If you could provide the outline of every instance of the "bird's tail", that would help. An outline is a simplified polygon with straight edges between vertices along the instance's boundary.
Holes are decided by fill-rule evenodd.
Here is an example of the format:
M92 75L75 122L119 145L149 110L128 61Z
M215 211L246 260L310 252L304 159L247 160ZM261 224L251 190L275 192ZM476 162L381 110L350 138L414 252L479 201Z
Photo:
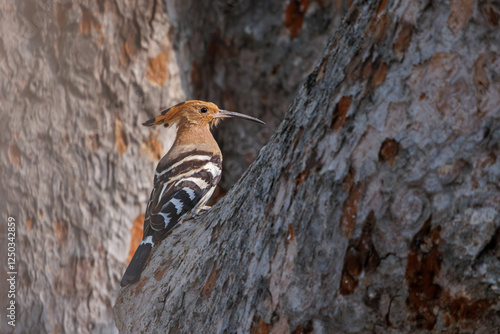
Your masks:
M138 281L143 268L148 258L153 246L153 244L149 242L145 243L141 242L134 254L134 255L127 268L123 276L120 285L124 287L130 284Z

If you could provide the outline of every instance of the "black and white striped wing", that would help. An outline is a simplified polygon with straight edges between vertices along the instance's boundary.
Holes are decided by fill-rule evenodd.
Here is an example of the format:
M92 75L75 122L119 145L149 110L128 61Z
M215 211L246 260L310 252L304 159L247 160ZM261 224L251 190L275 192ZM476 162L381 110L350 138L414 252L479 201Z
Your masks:
M181 221L182 217L195 211L199 206L204 205L211 195L221 176L221 159L220 155L213 156L206 154L190 154L185 157L179 159L166 168L158 170L155 174L155 185L150 198L148 205L144 227L144 237L151 235L153 243L159 241Z
M220 180L222 159L220 155L211 155L207 152L192 152L178 158L168 166L159 165L155 174L154 187L149 200L145 215L143 239L137 249L121 281L121 287L137 281L155 243L161 240L188 214L196 212L198 207L204 205L212 194L215 187Z

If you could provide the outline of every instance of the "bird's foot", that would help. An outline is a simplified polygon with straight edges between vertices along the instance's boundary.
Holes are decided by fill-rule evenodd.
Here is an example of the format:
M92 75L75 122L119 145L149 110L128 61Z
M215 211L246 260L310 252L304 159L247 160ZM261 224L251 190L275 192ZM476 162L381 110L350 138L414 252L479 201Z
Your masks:
M204 205L200 207L199 206L198 213L195 214L200 214L202 210L203 211L206 211L212 208L210 207L212 206L208 206Z
M181 223L191 219L198 218L205 215L207 212L211 207L212 206L204 206L206 205L199 207L196 213L192 213L185 217Z

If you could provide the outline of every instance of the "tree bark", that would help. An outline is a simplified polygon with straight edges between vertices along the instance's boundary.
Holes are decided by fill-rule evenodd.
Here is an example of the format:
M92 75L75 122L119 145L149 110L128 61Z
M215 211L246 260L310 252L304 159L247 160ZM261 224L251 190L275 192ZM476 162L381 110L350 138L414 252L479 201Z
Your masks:
M127 257L133 221L143 213L155 164L162 152L162 133L153 133L138 125L161 107L185 99L177 63L165 30L153 29L156 24L168 25L165 13L154 13L153 3L135 4L131 2L93 1L74 2L65 0L49 1L2 1L0 69L2 73L0 137L2 146L1 165L2 215L2 229L7 215L17 220L17 320L15 328L7 325L2 311L1 333L108 333L116 331L112 318L112 310ZM2 278L2 310L7 301L3 291L6 280ZM6 241L2 237L2 253ZM135 16L136 10L145 14Z
M353 2L321 61L300 90L278 130L243 177L226 196L204 218L185 222L156 248L138 283L121 290L114 310L117 327L123 332L147 332L355 333L376 332L495 332L499 329L500 260L500 161L498 157L500 146L500 40L499 27L500 7L492 1L406 2L380 0Z
M196 1L32 0L7 0L0 3L0 166L0 211L5 215L0 225L2 263L6 262L7 216L15 218L17 226L17 319L15 329L7 325L4 312L0 317L0 333L107 333L115 331L112 310L127 261L140 239L143 216L156 164L165 151L167 135L161 128L152 132L139 124L157 114L159 108L170 106L186 99L208 99L222 107L264 118L270 126L263 129L236 122L228 122L216 131L225 159L223 185L219 198L237 180L275 129L298 88L322 53L329 37L346 7L346 0L304 1L217 1L213 3ZM6 271L0 271L0 305L7 307Z

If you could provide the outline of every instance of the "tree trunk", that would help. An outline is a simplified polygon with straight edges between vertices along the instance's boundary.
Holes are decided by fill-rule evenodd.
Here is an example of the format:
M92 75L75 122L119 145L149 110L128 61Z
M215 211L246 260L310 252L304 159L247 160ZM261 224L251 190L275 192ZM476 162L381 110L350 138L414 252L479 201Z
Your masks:
M91 1L86 2L22 0L2 2L1 30L2 34L0 70L2 74L0 137L2 146L1 192L5 206L2 229L8 215L17 221L17 316L15 328L7 325L2 311L0 333L108 333L116 330L112 320L112 310L127 257L130 243L130 228L144 210L144 204L151 186L152 170L162 151L161 141L163 134L153 133L138 125L161 106L185 99L173 50L162 31L151 29L157 20L167 24L165 14L154 16L153 4L137 6L131 2ZM2 277L2 310L7 301L3 292L6 280ZM133 16L137 10L145 14Z
M305 1L217 1L213 3L197 1L31 0L5 0L0 5L0 165L0 210L4 216L0 225L2 264L7 261L7 219L10 215L16 222L16 268L17 272L16 327L8 326L4 312L0 318L0 333L107 333L115 331L112 308L119 290L119 282L128 260L140 239L143 215L151 187L155 164L165 152L166 132L159 129L153 132L139 124L157 114L159 108L170 106L186 99L207 99L225 108L264 118L269 125L266 129L230 121L216 130L225 158L223 182L219 197L237 180L273 132L296 91L321 55L346 6L346 0ZM7 271L0 272L0 306L7 308Z
M138 283L121 290L114 310L117 327L123 332L240 333L339 333L444 331L494 333L499 329L500 261L500 159L500 60L499 5L490 1L464 2L390 1L355 1L320 62L297 95L282 124L239 183L203 218L186 222L156 248Z

